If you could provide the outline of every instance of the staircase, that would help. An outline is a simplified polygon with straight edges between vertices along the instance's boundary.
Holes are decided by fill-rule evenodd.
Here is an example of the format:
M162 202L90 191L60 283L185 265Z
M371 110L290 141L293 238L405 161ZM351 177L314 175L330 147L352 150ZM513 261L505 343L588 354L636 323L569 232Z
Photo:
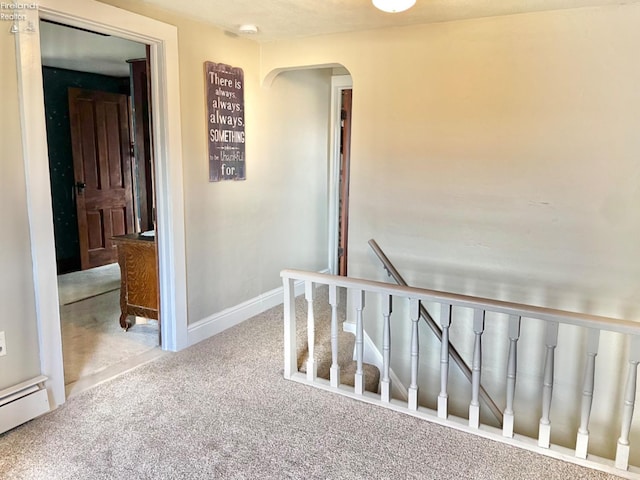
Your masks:
M325 285L314 287L312 304L314 315L314 353L317 377L329 380L332 361L331 328L332 312L329 301L329 288ZM354 360L355 335L345 332L343 326L346 316L346 289L337 289L337 300L338 304L336 309L337 319L337 363L340 368L340 384L347 386L354 387L354 380L358 362ZM298 322L296 331L297 359L298 371L306 375L309 356L308 337L308 322ZM377 393L380 377L379 369L372 364L363 363L364 387L366 391ZM307 315L308 307L305 297L300 296L296 302L296 313L299 318L303 318Z
M640 323L636 322L455 294L354 278L291 270L281 272L284 289L284 378L292 380L473 434L631 479L640 479L640 456L635 445L638 429L634 414L640 358ZM449 379L449 358L456 360L449 339L449 329L453 324L471 347L470 392L452 388ZM504 420L499 427L482 419L481 410L493 412L494 403L484 398L481 378L484 369L505 371L505 378L501 386L499 417ZM419 344L419 327L429 316L423 306L439 304L437 320L441 341L435 365L424 364L434 357ZM377 348L383 358L379 373L364 364L364 324L366 295L367 322L379 322L383 336ZM408 398L399 398L391 393L396 384L390 368L392 359L406 369ZM351 295L356 336L343 336L345 288ZM426 366L429 372L438 371L440 390L426 389L420 385L418 371ZM401 326L411 343L392 356L390 337L398 333ZM487 354L495 363L483 366L483 336L502 351L499 356ZM562 361L581 366L569 371L560 364L560 380L556 386L556 350L560 350ZM595 374L597 353L602 353L608 374L599 377ZM610 405L610 409L601 409L590 427L591 408L595 398L600 405ZM453 399L459 405L467 405L468 411L460 413L451 409ZM525 359L517 353L522 327ZM306 294L296 299L296 285L303 282ZM534 363L543 369L533 375L526 368ZM565 396L568 387L581 393L570 397ZM535 430L521 427L534 419ZM620 381L612 383L610 379L619 373ZM560 413L553 414L552 406L557 404ZM554 386L558 393L559 401L554 401ZM355 361L350 357L355 342ZM393 321L404 313L402 322Z

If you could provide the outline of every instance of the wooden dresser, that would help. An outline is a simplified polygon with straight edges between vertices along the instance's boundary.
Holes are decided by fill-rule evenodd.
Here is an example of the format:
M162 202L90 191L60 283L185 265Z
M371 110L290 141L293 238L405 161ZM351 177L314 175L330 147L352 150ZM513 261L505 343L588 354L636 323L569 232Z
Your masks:
M132 315L153 319L159 319L159 298L156 245L154 237L137 234L129 234L112 237L113 243L117 246L118 254L118 260L121 272L121 288L120 303L121 309L120 324L122 328L126 330L132 325L127 318Z

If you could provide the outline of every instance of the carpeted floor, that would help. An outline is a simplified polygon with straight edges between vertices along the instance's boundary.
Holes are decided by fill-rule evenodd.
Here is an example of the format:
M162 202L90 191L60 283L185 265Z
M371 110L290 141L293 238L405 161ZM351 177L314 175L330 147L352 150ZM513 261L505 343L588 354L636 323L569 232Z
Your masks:
M282 374L282 307L277 307L184 351L164 357L74 397L57 410L0 436L0 476L5 479L376 479L509 479L603 479L616 477L521 450L283 379Z

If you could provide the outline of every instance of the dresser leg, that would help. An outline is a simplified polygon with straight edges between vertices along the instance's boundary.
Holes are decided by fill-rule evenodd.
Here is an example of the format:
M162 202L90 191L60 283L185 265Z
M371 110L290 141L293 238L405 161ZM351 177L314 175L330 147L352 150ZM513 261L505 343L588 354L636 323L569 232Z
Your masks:
M126 313L122 313L120 317L120 326L126 331L129 329L131 325L129 321L128 320L128 316Z

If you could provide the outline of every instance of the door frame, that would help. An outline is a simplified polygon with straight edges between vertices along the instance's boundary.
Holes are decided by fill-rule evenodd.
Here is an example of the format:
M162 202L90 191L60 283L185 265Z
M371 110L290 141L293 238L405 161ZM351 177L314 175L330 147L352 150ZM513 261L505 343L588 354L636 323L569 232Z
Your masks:
M329 209L328 216L329 220L328 259L328 267L331 274L338 275L338 270L339 219L340 215L339 202L340 190L340 165L341 121L342 91L348 89L353 89L353 83L351 75L336 75L331 77L331 82L330 143L329 187Z
M150 45L151 57L151 95L153 108L153 148L155 152L156 203L161 323L164 350L176 351L188 347L187 328L186 271L183 184L177 27L92 0L39 0L37 9L26 9L21 11L27 18L21 22L37 26L41 18L108 34ZM30 235L41 372L49 378L46 383L53 409L64 403L65 397L61 334L51 199L42 78L42 71L39 30L36 26L36 33L21 28L15 35L23 158L25 171L28 217Z

